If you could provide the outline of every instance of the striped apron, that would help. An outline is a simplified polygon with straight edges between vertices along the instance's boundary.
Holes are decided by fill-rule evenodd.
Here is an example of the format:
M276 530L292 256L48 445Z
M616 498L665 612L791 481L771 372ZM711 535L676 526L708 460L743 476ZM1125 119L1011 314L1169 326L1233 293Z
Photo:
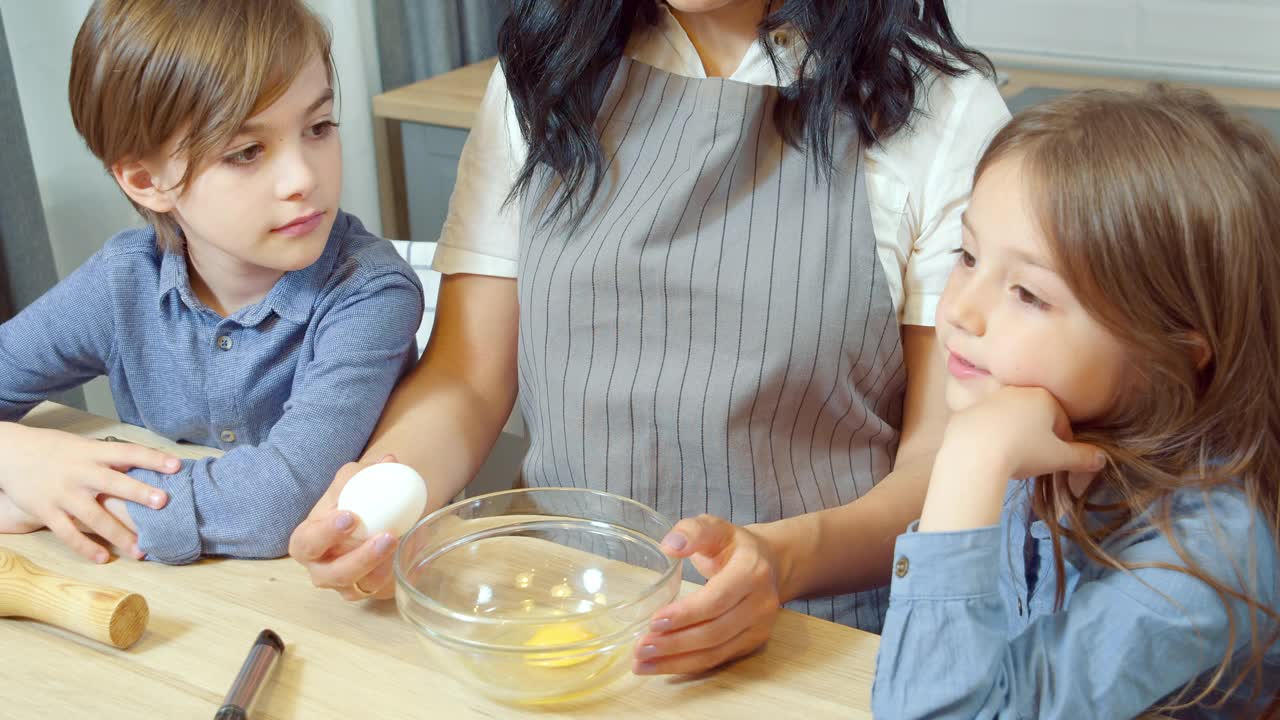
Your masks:
M825 179L805 153L785 144L771 119L779 90L725 80L683 77L623 58L601 100L596 127L607 165L603 185L578 224L546 222L547 199L557 191L545 168L524 198L518 276L520 307L519 390L531 444L521 470L525 485L594 488L631 497L675 519L709 512L739 524L773 521L857 500L890 471L896 453L906 381L897 316L876 250L857 133L849 118L840 118L833 139L837 170ZM792 608L878 633L888 603L888 589L793 603Z

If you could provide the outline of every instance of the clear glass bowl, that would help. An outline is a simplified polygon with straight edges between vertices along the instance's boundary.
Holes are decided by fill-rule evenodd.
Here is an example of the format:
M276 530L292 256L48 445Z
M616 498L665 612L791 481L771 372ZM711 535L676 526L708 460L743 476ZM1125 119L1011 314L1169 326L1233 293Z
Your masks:
M630 499L598 491L565 488L501 491L456 503L425 517L402 538L394 558L397 606L405 619L416 629L434 664L492 698L512 703L544 703L580 700L629 671L635 641L646 631L651 615L674 598L681 582L681 563L664 555L659 545L672 523L653 510Z

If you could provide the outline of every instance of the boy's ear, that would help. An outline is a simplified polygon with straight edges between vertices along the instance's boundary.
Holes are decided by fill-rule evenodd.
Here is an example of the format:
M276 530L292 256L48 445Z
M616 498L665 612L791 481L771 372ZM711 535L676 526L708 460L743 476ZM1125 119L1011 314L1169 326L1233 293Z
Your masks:
M145 163L137 161L118 163L111 168L111 173L126 195L137 204L157 213L166 213L174 210L173 191L162 187L159 180Z

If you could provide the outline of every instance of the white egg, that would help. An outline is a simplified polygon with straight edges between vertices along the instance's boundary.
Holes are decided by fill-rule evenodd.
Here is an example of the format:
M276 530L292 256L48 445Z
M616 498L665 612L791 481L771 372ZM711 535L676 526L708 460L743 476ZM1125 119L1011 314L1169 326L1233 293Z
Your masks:
M422 516L428 498L426 482L412 467L397 463L378 463L362 470L351 478L341 492L338 501L338 509L352 512L359 520L352 537L360 539L386 532L398 537L408 531Z

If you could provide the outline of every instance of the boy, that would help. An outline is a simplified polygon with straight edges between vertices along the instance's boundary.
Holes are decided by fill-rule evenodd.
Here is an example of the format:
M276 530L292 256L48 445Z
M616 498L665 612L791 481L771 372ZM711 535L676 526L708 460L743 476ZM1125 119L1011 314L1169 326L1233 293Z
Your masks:
M414 338L424 305L417 276L392 248L338 208L342 154L336 130L329 32L300 0L97 0L89 12L74 46L69 100L77 130L150 225L120 233L72 275L0 328L0 510L0 532L25 532L45 525L85 558L105 563L108 551L82 534L90 530L138 556L173 564L190 562L203 555L284 556L291 531L321 495L338 467L359 455L397 378L416 356ZM142 448L123 448L13 423L49 395L107 375L120 419L173 439L220 447L225 457L182 462Z

